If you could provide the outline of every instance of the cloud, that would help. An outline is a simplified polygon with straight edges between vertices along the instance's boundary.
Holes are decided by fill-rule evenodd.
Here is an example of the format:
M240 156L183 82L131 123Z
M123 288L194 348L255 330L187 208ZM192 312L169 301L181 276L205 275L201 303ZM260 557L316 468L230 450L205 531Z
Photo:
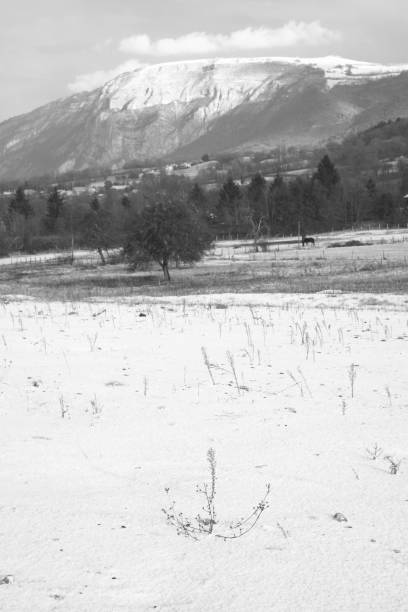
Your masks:
M303 22L290 21L281 27L273 29L264 27L256 28L250 27L232 32L228 34L210 34L203 32L194 32L174 38L162 38L154 41L146 34L141 34L125 38L119 43L119 48L122 52L139 55L162 56L211 55L232 52L270 50L274 48L291 47L300 44L316 46L328 43L340 38L339 33L324 27L319 21Z
M234 31L228 34L210 34L203 32L193 32L175 38L170 37L153 40L146 34L139 34L125 38L119 44L120 51L138 56L163 57L213 56L239 52L271 52L276 48L289 48L301 44L316 46L331 42L338 39L340 34L325 27L319 21L307 22L290 21L280 27L274 29L263 27L255 28L251 27ZM94 89L121 74L145 66L137 59L130 59L115 68L108 70L100 70L76 76L73 82L68 84L68 89L75 93ZM102 44L110 46L111 39Z
M144 66L145 65L136 59L131 59L110 70L99 70L89 73L77 75L74 81L68 84L68 88L71 92L76 93L93 90L119 75L123 73L135 70Z

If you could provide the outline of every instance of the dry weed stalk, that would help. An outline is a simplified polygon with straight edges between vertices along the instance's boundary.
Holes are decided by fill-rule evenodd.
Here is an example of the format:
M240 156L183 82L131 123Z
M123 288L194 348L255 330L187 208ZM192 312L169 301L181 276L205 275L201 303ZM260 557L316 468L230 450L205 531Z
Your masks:
M277 526L285 538L286 539L288 539L289 535L289 532L278 522L277 521Z
M175 508L175 501L172 501L168 508L162 508L162 511L165 515L168 524L175 527L178 535L183 535L192 539L198 541L201 536L210 535L226 540L239 538L247 533L254 528L260 517L268 506L267 498L270 492L270 484L266 484L266 493L262 499L257 505L253 507L252 512L246 517L240 519L236 522L231 522L226 533L219 532L215 533L214 528L218 524L215 507L216 485L216 462L214 449L210 448L207 452L207 458L210 476L210 482L196 487L196 492L200 495L204 497L204 504L202 508L203 516L199 513L195 518L191 519L187 517L181 512L177 512ZM165 488L166 493L169 494L169 488Z
M59 397L60 411L61 417L64 418L68 413L68 407L65 402L63 395L60 395Z
M383 449L379 447L379 446L376 442L372 449L366 447L366 451L370 458L370 459L375 460L380 457L383 451Z
M90 334L87 334L87 337L91 352L93 352L95 349L96 344L98 336L98 335L97 331L92 337Z
M398 474L402 460L402 459L398 461L393 459L394 458L388 455L384 457L384 460L389 462L389 473L393 475L394 475Z
M392 408L392 397L390 389L388 385L386 385L385 388L386 393L388 401L388 404L389 408Z
M94 395L94 396L90 401L91 406L92 410L92 414L96 416L101 414L102 412L102 408L97 399L96 395Z
M351 397L354 398L355 383L357 372L356 368L357 364L352 363L349 368L348 372L350 384L351 392Z
M207 368L212 384L215 385L215 381L211 370L212 365L211 364L209 361L207 353L205 347L201 347L201 351L203 356L204 362Z
M293 380L294 384L295 387L296 385L299 389L301 397L303 398L304 396L303 386L301 382L297 380L291 371L287 370L287 373L289 377Z
M240 394L241 390L246 390L247 392L248 388L244 385L240 385L239 383L234 360L233 356L230 351L227 351L227 358L233 374L235 382L236 387L239 394Z
M306 388L311 399L312 397L313 399L313 395L311 391L307 381L299 365L297 368L297 370L298 372L301 377Z

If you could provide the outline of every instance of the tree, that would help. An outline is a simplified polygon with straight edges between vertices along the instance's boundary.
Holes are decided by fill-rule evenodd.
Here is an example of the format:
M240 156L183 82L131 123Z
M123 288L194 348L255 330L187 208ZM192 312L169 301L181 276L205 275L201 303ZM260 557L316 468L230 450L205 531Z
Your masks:
M114 190L112 189L113 185L113 184L110 180L106 180L104 184L104 199L105 209L111 211L113 207L114 203Z
M247 190L247 196L250 209L252 213L253 222L258 226L262 219L268 222L268 214L266 192L266 180L259 171L252 178Z
M269 225L275 234L280 232L282 233L290 231L297 222L297 220L294 220L291 208L291 200L288 187L282 177L278 175L270 186L268 194Z
M373 178L369 178L365 185L364 195L366 202L367 215L369 219L370 218L376 217L377 213L376 209L377 207L378 193L377 186Z
M317 170L314 175L313 179L318 181L326 191L329 198L333 193L336 186L340 181L340 177L335 166L328 155L326 154L321 160L318 165Z
M212 238L207 225L198 214L193 211L186 203L170 199L166 201L161 200L147 205L140 212L136 214L129 232L125 246L125 252L129 260L136 265L140 262L154 260L160 265L166 280L170 281L169 266L171 261L190 263L199 261L206 250L211 244Z
M33 210L28 198L25 194L25 189L21 186L16 189L14 198L10 201L9 208L9 212L19 214L26 219L33 214Z
M218 209L220 216L226 220L227 222L232 220L237 229L239 222L239 207L242 194L240 189L231 176L229 176L226 182L222 186L219 193Z
M99 254L102 264L105 265L106 261L103 251L107 251L114 244L115 238L115 230L112 221L112 217L110 213L103 208L100 204L97 196L95 194L90 203L90 210L86 213L82 223L82 227L81 238L83 243L87 246L95 249Z
M344 223L343 192L339 174L335 166L328 155L326 153L320 161L312 180L314 190L318 199L316 201L320 200L319 207L319 216L324 219L326 224L330 229L334 229L336 225Z
M194 212L200 215L205 220L209 223L213 223L215 215L212 210L211 202L209 202L206 194L202 187L198 183L194 183L193 187L188 195L187 201L191 206Z
M121 203L122 207L126 210L129 210L131 207L131 203L128 195L126 194L124 194L121 199Z
M63 197L61 195L57 187L54 187L53 191L49 195L47 202L47 211L45 220L45 224L48 230L51 232L55 231L56 225L59 218L61 214L64 203Z
M34 211L25 192L24 187L19 186L16 191L14 198L10 201L9 208L9 214L12 219L17 213L23 221L22 235L23 250L29 250L30 244L29 218L34 215Z
M375 211L376 216L380 221L393 222L395 213L395 203L394 198L392 193L388 192L383 192L378 195L375 202Z

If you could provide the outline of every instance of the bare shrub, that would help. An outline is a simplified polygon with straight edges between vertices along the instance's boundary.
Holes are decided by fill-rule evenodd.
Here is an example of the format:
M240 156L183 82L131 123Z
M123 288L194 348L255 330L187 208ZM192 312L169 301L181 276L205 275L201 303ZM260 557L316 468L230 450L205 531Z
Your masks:
M167 523L175 528L178 535L183 535L197 541L202 536L214 534L214 536L225 540L238 538L244 535L254 528L260 517L265 510L269 505L267 501L270 491L270 484L266 484L266 492L263 498L253 507L252 511L249 515L234 522L230 522L227 528L227 532L215 532L214 528L218 524L215 506L216 486L216 466L215 453L214 449L210 448L207 453L207 458L210 475L210 482L196 487L196 493L200 495L205 499L202 507L203 515L199 513L195 518L189 518L181 512L177 512L175 508L175 501L172 501L169 507L161 509L166 517ZM169 494L169 489L165 488L166 493Z

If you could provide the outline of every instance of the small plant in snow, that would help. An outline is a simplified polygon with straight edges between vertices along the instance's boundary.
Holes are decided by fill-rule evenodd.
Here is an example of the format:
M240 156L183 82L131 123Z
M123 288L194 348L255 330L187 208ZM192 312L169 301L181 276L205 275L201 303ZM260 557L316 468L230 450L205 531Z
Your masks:
M377 443L372 447L374 448L367 448L366 450L370 458L370 459L375 460L381 456L383 451L383 449L379 447Z
M65 402L63 395L60 395L59 397L60 411L61 417L64 418L68 413L68 407Z
M356 369L357 364L352 363L349 368L348 372L350 383L351 393L351 397L354 398L355 381L357 372Z
M295 384L293 385L298 387L300 392L300 395L303 399L304 395L303 386L301 382L297 380L293 374L289 369L287 372L287 373L294 383Z
M384 459L385 460L389 462L389 473L394 475L398 474L402 460L397 461L395 460L390 456L385 456Z
M102 407L98 402L96 395L94 395L94 396L90 401L91 406L92 410L92 414L96 416L101 414L102 412Z
M388 385L385 386L385 391L387 396L389 408L392 408L392 397L390 389Z
M87 334L87 337L91 352L93 352L95 349L96 344L98 336L98 333L96 333L92 336L89 334Z
M201 347L201 351L203 356L204 362L207 368L212 384L215 385L215 381L211 370L212 365L209 361L207 353L205 347Z
M233 374L235 382L236 387L238 391L240 394L240 390L244 388L239 385L238 379L236 371L235 364L233 356L230 351L227 351L227 358Z
M207 453L207 459L209 467L210 477L210 482L196 487L196 492L204 498L204 503L202 507L203 514L198 514L193 518L189 518L181 512L176 512L174 500L168 508L162 508L162 512L165 514L168 524L176 528L177 534L192 538L197 541L201 536L214 534L214 536L225 540L238 538L244 535L254 528L260 517L268 506L267 498L270 492L270 484L266 484L266 493L262 499L257 505L253 507L252 511L246 518L242 518L235 522L229 523L227 533L215 532L215 527L218 523L215 507L216 485L216 467L215 452L211 447ZM166 493L169 494L169 489L165 488Z

